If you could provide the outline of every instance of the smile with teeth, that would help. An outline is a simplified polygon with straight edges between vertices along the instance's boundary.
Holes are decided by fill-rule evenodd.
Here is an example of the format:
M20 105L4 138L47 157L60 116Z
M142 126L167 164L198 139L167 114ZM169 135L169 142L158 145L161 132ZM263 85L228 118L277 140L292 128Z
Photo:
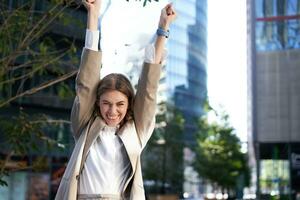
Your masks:
M115 120L119 117L117 116L113 116L115 117L109 116L106 117L110 120Z

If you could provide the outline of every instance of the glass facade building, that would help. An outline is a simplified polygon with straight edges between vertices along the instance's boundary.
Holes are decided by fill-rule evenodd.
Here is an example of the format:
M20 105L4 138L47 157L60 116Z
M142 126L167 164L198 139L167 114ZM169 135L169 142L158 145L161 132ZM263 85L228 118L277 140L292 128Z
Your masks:
M248 64L249 124L249 148L251 165L255 168L254 173L255 186L257 199L270 199L272 195L280 199L298 199L300 195L300 169L299 165L300 149L300 126L299 122L300 118L300 100L299 96L300 80L300 72L299 68L300 58L300 0L248 0Z
M261 52L266 51L271 51L293 49L300 49L300 33L299 35L300 27L299 23L300 15L300 0L255 0L255 13L256 19L255 23L256 37L256 50Z
M195 118L201 116L203 103L206 99L207 93L207 88L206 83L207 77L206 66L207 60L206 56L207 52L207 0L187 0L185 1L175 1L174 5L180 17L171 25L172 35L168 42L168 58L164 76L161 80L161 84L165 85L163 93L166 94L167 99L172 101L176 107L181 110L185 119L185 133L186 141L190 142L194 141L193 137L194 127L193 123Z
M185 121L184 128L184 141L187 146L191 146L195 144L196 119L200 117L203 113L202 107L207 98L207 19L207 0L187 0L183 1L174 1L174 5L179 16L171 26L171 36L167 44L168 54L167 64L161 80L161 85L164 91L160 91L167 99L167 101L171 103L182 112ZM195 197L199 196L201 188L200 182L197 174L188 163L192 160L193 154L188 148L185 148L184 159L184 178L183 189L184 193L188 194Z

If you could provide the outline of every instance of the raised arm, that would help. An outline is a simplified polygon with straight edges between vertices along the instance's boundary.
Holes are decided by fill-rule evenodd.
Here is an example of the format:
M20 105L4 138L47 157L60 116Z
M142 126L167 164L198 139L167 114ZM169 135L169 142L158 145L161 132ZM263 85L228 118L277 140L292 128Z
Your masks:
M162 9L158 27L168 33L170 24L176 19L176 13L174 9L173 8L172 4L168 4L164 9ZM155 43L155 59L154 64L158 64L161 63L166 39L166 37L161 35L159 36L157 36Z
M78 73L76 79L76 97L75 97L71 113L71 124L74 137L76 141L79 137L81 132L88 122L93 113L96 95L97 86L100 80L101 52L95 50L87 44L85 44L85 47L82 52L81 61ZM84 0L83 3L86 8L88 12L87 23L87 33L85 34L92 34L88 32L89 31L97 31L98 20L99 12L101 4L101 0ZM87 42L88 35L87 35L86 42ZM98 43L98 41L95 42Z
M82 0L83 4L86 8L88 12L87 21L87 29L91 30L92 31L96 31L98 27L98 19L101 6L102 2L102 0Z
M138 84L137 91L135 99L134 108L134 118L137 131L141 141L143 147L150 137L153 131L155 123L156 101L157 92L160 76L161 69L161 65L163 54L166 36L158 34L155 42L155 55L153 63L144 63L143 67ZM162 10L159 23L159 28L166 32L167 32L170 24L176 18L176 14L171 4L169 4Z

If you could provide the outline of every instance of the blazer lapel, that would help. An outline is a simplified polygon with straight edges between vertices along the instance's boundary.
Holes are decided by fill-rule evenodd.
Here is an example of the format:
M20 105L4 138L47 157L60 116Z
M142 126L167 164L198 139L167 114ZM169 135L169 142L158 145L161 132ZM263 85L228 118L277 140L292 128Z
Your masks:
M88 152L93 142L98 136L99 131L106 125L100 117L96 117L96 118L92 124L89 131L88 130L86 141L84 147L82 159L81 164L80 171L80 173L83 167L88 154Z
M127 122L120 130L118 133L118 134L124 145L130 160L132 166L133 172L135 171L137 159L142 149L140 148L141 146L140 142L138 138L134 127L134 123Z

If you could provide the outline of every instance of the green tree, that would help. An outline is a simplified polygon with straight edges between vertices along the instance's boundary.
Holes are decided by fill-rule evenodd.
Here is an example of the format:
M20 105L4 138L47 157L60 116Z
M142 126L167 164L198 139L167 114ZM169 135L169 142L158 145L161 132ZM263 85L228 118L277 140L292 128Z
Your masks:
M217 184L223 191L227 190L228 192L236 189L240 176L245 177L244 182L245 186L249 185L249 171L246 154L241 152L241 143L238 137L234 133L234 129L230 125L228 121L228 115L222 114L218 116L218 122L208 122L208 117L204 116L199 119L198 123L197 144L194 150L196 155L194 165L195 168L201 177L211 182L212 185ZM207 104L206 107L210 111L214 111Z
M0 185L5 185L4 176L9 174L10 171L41 168L45 160L44 158L39 159L28 166L15 166L14 170L6 167L10 160L15 157L22 158L34 152L41 152L41 147L64 147L60 142L50 138L47 133L47 126L59 126L70 122L58 119L52 119L45 115L41 114L26 114L27 110L22 109L22 102L28 97L37 94L42 91L47 91L51 87L55 94L62 99L75 96L66 81L77 73L77 67L79 63L78 50L75 45L76 37L55 37L55 29L63 28L67 29L71 27L79 27L84 31L84 26L82 22L74 17L74 13L80 5L73 0L58 0L42 1L28 0L26 1L1 1L0 6L0 67L0 109L6 109L13 104L15 107L19 107L19 112L15 113L5 113L0 119L0 131L1 147L5 147L1 151L2 155L0 165Z
M147 2L151 3L152 1L152 0L143 0L144 1L143 4L144 8L147 4ZM159 2L159 0L154 0L153 1L158 2ZM143 1L141 0L134 0L137 1ZM128 1L129 3L129 0L125 0Z
M56 84L61 83L62 87L58 87L58 92L63 97L67 92L67 86L62 83L65 80L75 75L77 71L78 58L75 54L77 50L74 44L74 38L63 37L55 38L49 32L55 24L57 28L62 26L76 26L81 25L82 30L84 26L77 20L72 17L72 12L66 10L72 6L79 6L73 0L65 1L51 0L53 1L45 1L37 3L33 0L29 0L19 3L24 1L14 1L13 5L4 2L0 3L0 18L1 22L0 35L1 40L0 45L0 53L1 57L0 62L0 88L1 92L0 101L0 108L9 105L9 103L25 96L31 95ZM48 75L54 78L45 78Z
M149 142L143 155L143 168L144 180L152 185L146 185L146 192L151 193L158 193L162 194L171 193L181 193L182 189L182 184L184 179L183 174L183 149L184 145L183 136L183 127L184 121L183 117L180 112L173 106L167 103L160 103L159 106L159 111L156 117L157 125L153 134Z

